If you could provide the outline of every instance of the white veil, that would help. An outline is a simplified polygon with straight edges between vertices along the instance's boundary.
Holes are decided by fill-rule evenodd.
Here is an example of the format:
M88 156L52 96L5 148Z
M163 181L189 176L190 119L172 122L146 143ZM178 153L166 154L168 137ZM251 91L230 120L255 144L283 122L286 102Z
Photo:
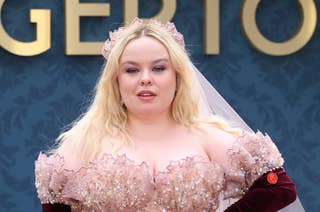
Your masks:
M193 72L194 77L197 79L200 95L200 106L199 110L201 115L205 116L212 115L216 115L220 116L226 120L230 126L241 129L246 131L253 132L253 131L246 123L230 105L211 84L194 65L190 61L190 65L194 71Z
M220 116L226 120L231 127L235 127L245 131L254 132L247 124L239 115L211 84L194 65L190 60L189 64L192 68L195 79L197 79L200 96L200 114L204 116L212 115L216 115ZM296 200L292 203L279 211L283 212L303 212L305 211L297 195ZM220 200L219 207L217 211L222 212L238 199L229 199L223 200L221 197Z

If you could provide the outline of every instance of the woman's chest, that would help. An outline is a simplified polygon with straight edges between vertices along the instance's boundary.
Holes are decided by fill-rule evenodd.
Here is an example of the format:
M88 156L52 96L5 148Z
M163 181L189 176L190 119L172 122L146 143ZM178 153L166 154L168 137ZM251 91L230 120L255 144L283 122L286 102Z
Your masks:
M149 172L153 175L157 172L165 171L170 164L178 161L182 161L187 158L196 157L194 156L205 158L209 163L210 159L207 154L203 144L198 136L190 135L192 136L186 137L186 136L181 139L175 139L156 142L143 142L128 146L123 146L119 148L116 155L126 155L127 158L137 163L138 164L142 163L146 163L150 169Z
M128 208L133 209L139 209L149 207L156 207L166 209L204 209L215 208L218 201L219 194L222 190L224 181L223 176L223 172L217 164L209 162L206 158L200 156L188 157L175 161L171 161L165 170L156 172L152 174L149 173L150 167L144 162L138 164L124 155L116 157L105 155L102 159L93 163L85 169L79 170L73 178L70 187L73 191L73 198L84 204L96 209L103 209L107 208L116 210Z

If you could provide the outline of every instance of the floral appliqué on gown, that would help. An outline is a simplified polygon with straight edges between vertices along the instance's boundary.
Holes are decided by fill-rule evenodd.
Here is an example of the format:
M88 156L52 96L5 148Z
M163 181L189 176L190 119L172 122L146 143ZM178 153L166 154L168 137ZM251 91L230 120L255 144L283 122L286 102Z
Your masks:
M151 175L147 163L138 164L123 155L114 157L110 154L106 154L101 158L94 161L76 171L64 169L64 158L56 154L48 156L41 152L35 164L35 182L41 204L52 203L61 203L71 206L72 211L215 211L219 206L220 199L241 198L257 178L269 171L283 166L283 159L277 148L268 135L264 135L259 131L255 133L245 132L235 140L232 146L227 151L229 160L223 165L200 156L194 156L171 162L165 170Z

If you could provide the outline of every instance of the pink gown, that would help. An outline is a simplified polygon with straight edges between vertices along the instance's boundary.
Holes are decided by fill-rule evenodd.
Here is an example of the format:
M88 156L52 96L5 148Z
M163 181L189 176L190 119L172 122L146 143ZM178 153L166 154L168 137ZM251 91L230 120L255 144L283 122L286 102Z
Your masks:
M158 172L153 175L150 174L148 165L144 163L139 164L129 159L125 155L117 156L106 154L101 158L91 162L87 166L75 171L64 169L64 158L56 154L48 156L41 152L35 164L36 187L41 204L51 204L58 203L69 205L72 211L216 211L223 199L233 198L240 199L249 189L254 182L265 173L282 167L284 162L282 157L277 148L268 135L264 135L260 132L254 133L245 132L242 136L238 137L228 151L228 162L221 164L199 156L195 156L184 158L178 161L172 161L167 167L165 171Z

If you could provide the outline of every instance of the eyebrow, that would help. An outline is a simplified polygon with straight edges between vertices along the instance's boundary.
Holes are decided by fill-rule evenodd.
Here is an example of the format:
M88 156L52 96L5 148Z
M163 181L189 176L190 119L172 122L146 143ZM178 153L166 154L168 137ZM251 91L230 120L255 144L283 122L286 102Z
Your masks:
M167 62L168 62L168 59L166 58L162 58L158 59L152 62L153 63L157 63L162 61Z
M166 58L159 58L161 59L157 59L151 62L154 63L152 64L156 63L164 61L164 62L168 62L169 60ZM126 61L120 64L122 65L127 64L138 65L138 63L134 61Z

